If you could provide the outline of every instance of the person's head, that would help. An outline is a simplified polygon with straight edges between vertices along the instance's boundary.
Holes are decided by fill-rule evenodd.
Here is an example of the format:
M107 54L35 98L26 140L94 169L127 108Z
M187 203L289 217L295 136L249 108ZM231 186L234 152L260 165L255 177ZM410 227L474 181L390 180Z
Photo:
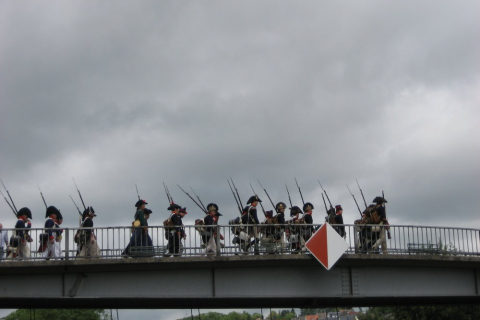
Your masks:
M3 226L0 222L0 230L3 229Z
M215 223L218 222L220 216L222 216L222 214L217 211L213 217L213 219Z
M252 196L248 199L247 204L249 204L254 207L256 207L260 201L261 202L262 202L257 195L254 195Z
M285 203L281 202L280 202L276 204L275 208L278 213L284 213L286 208L286 207Z
M31 210L25 207L18 210L17 217L22 220L27 221L27 219L32 219L32 215Z
M378 196L372 201L378 205L381 205L385 203L388 203L386 199L382 197Z
M141 199L136 202L135 206L137 209L138 210L143 210L145 209L145 205L148 204L145 200Z
M181 206L177 205L179 204L171 203L169 207L166 209L172 211L172 213L178 214L180 209L181 209Z
M306 202L308 203L305 203L303 207L303 211L306 213L311 213L314 208L313 204L310 203L310 202Z
M218 205L214 203L211 203L207 205L207 210L209 214L214 215L218 210Z
M341 205L337 205L336 204L335 209L337 215L341 215L343 212L343 207L342 209Z
M186 208L179 208L178 210L177 208L179 216L182 218L187 214Z
M298 206L293 206L290 210L290 216L293 217L298 218L299 214L303 212L302 211Z
M94 207L88 206L90 207L87 207L84 211L82 215L82 218L83 220L88 217L94 219L92 218L96 216L95 211L93 208Z
M144 211L145 219L146 219L148 220L150 216L150 215L153 211L147 208L145 208Z
M265 216L267 219L271 219L273 216L273 210L267 210L269 211L265 211Z
M46 218L57 219L58 216L60 216L60 211L56 208L57 207L51 206L47 208L46 213Z

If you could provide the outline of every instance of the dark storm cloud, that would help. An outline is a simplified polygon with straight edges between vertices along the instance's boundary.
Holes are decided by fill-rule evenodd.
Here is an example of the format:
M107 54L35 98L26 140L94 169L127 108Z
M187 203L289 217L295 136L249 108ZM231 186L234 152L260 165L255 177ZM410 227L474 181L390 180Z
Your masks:
M256 181L258 177L275 201L287 201L284 183L288 184L295 204L301 202L293 178L297 177L305 196L316 205L319 221L323 220L319 178L335 204L342 203L348 223L359 215L345 185L349 185L360 201L354 178L359 178L369 202L384 189L388 197L390 218L394 223L447 224L460 203L472 209L471 220L480 206L473 187L478 180L478 124L479 80L478 3L465 1L456 3L416 2L389 3L369 2L344 5L336 3L218 2L187 3L146 1L139 4L115 1L42 4L26 2L3 3L1 17L1 124L0 147L2 152L1 175L19 200L41 212L42 205L34 182L39 182L48 200L76 214L67 194L76 194L71 177L75 177L88 202L99 212L98 225L123 225L131 222L136 183L153 210L152 224L162 223L167 205L162 183L166 181L176 201L188 206L190 223L202 214L175 185L192 186L205 202L217 201L227 221L237 213L226 179L233 176L244 202L252 192L249 183L267 200ZM64 222L72 227L77 222Z

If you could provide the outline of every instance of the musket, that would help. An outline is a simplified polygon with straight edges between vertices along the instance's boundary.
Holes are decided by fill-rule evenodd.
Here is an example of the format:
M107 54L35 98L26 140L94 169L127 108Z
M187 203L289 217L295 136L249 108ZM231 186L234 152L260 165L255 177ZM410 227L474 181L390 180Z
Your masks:
M250 182L250 184L251 188L254 194L258 201L258 198L259 200L258 196L253 187L251 184ZM259 203L261 206L263 212L266 217L266 213L262 204L263 203L259 201Z
M41 197L44 203L46 208L48 208L48 207L45 200L42 192L38 184L37 185L37 186L40 192Z
M0 192L0 193L4 198L7 203L11 209L15 216L17 216L17 214L15 210L7 199L1 191Z
M240 203L242 203L242 202L239 195L238 190L234 184L233 180L234 179L230 178L233 186L235 190Z
M138 200L142 200L141 199L139 195L137 184L135 184L137 194L138 198Z
M73 177L72 178L73 180L78 193L80 198L85 210L86 210L86 206L85 205L81 194L78 188L78 186L77 186L75 181Z
M79 227L81 227L82 223L82 216L83 216L79 208L76 204L72 197L70 196L72 195L69 195L72 201L77 209L79 213Z
M163 183L166 193L168 200L170 204L173 204L174 202L173 198L172 198L168 189L168 188L165 183Z
M14 209L15 209L15 216L18 212L18 211L11 196L9 192L6 188L2 180L0 178L0 181L4 187L4 188L6 191L10 199Z
M348 185L346 185L355 202L361 217L362 217L362 213L357 201L354 195L349 188Z
M366 208L368 207L366 202L365 199L363 192L359 184L357 178L356 180L357 184L361 193L362 197L364 201L364 203Z
M320 185L322 190L325 194L325 197L326 195L328 202L329 200L330 208L333 209L333 206L329 198L327 193L324 189L319 180L318 179L319 185Z
M183 189L177 184L178 187L193 201L200 209L206 213L207 213L207 211L198 204L193 197L192 197Z
M73 199L71 195L69 195L72 201L77 209L80 216L82 216L82 213L77 205Z
M234 192L229 180L227 178L227 181L237 204L238 209L241 215L243 213L242 211L241 204L237 199L237 198Z
M297 181L296 176L295 178L296 184L299 190L299 194L300 193L303 205L305 204L302 193Z
M257 180L259 184L266 194L272 205L275 210L276 210L275 207L274 203L273 202L265 188L264 189L260 182L258 178Z
M288 188L289 187L285 184L289 200L290 206L291 209L293 207L291 199Z
M324 195L322 192L321 196L322 194L322 197L324 204L327 215L328 215L328 210Z
M207 209L204 205L199 197L195 192L191 186L190 187L190 188L194 194L195 195L202 206L204 211L207 213Z

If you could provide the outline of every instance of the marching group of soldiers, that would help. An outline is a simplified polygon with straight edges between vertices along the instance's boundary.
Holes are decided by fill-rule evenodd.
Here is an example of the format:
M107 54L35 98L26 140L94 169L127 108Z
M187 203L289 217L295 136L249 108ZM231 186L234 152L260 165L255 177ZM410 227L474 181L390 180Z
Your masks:
M232 243L238 247L240 253L247 254L253 249L253 254L260 254L259 246L266 248L266 253L275 253L284 249L288 245L293 254L305 251L305 244L317 230L313 225L313 204L307 201L302 207L290 206L290 220L285 220L286 203L279 202L274 206L276 212L263 210L265 217L263 222L258 221L257 206L262 202L256 194L248 198L247 205L241 211L241 216L229 221L233 235ZM381 246L383 254L387 254L386 239L388 228L384 205L387 201L382 197L376 197L363 213L362 219L355 221L358 238L357 249L363 252L378 252ZM6 255L10 258L30 258L30 244L33 240L29 233L31 226L32 212L27 208L21 208L17 213L14 235L8 240L0 225L0 260L4 255L4 244L9 249ZM61 245L63 231L60 227L63 221L62 213L54 205L46 208L45 232L39 235L39 251L44 259L62 259ZM219 241L225 238L219 233L218 220L222 216L216 203L211 203L204 207L205 218L195 220L195 228L198 232L206 255L214 254L225 245ZM140 198L135 204L136 208L130 241L121 254L125 257L134 256L138 251L153 247L153 241L148 232L148 220L153 211L145 207L148 203ZM186 236L182 220L187 213L186 209L172 201L168 208L171 212L169 218L164 221L165 238L168 242L165 257L182 255L182 241ZM86 207L82 215L81 227L76 234L74 239L77 246L77 257L100 257L100 252L93 226L93 219L96 215L93 207ZM346 237L341 204L327 210L327 222L332 225L341 237Z

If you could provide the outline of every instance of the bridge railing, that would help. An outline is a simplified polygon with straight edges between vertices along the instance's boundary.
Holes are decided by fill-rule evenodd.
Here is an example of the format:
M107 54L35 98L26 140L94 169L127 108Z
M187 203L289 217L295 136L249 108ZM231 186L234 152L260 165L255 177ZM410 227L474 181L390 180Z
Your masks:
M64 228L60 235L59 229L51 229L57 233L52 241L45 235L48 230L37 228L27 229L31 241L13 241L20 243L9 248L13 253L7 259L5 250L3 260L21 259L28 260L63 259L72 259L96 257L106 259L145 257L153 257L166 258L172 256L217 256L263 254L309 254L303 245L321 224L309 225L220 225L208 230L203 226L183 226L180 234L174 229L161 226L150 226L146 228L118 227L96 227L92 229ZM338 230L344 227L344 240L340 238L335 241L346 241L349 245L346 254L386 254L423 255L428 254L441 255L480 256L480 230L476 229L443 227L392 225L387 227L375 225L346 225L332 226ZM2 229L11 237L16 229ZM381 246L385 238L386 250Z

